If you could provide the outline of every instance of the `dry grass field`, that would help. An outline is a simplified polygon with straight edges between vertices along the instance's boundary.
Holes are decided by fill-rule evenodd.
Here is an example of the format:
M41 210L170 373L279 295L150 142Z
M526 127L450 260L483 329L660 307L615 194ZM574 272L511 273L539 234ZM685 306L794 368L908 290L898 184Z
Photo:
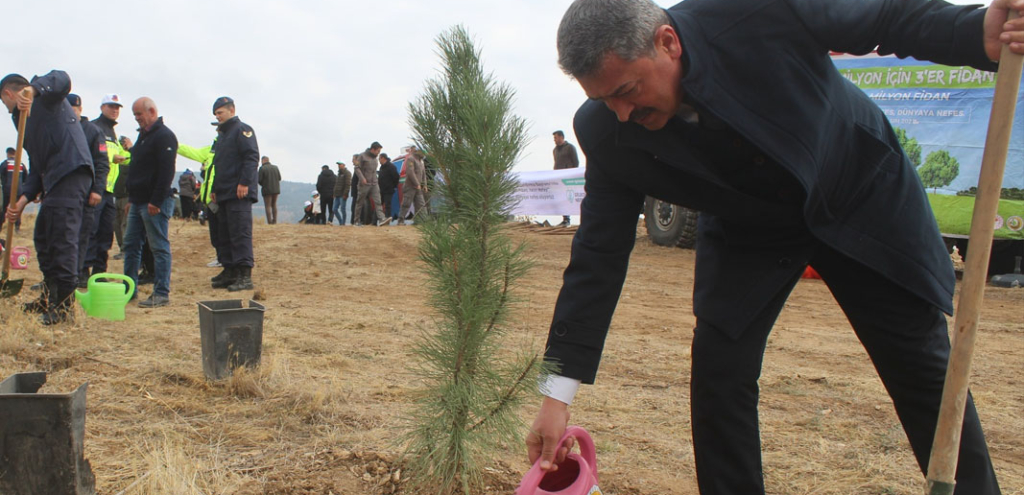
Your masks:
M205 226L174 221L171 227L173 262L171 306L147 311L130 304L123 323L86 318L80 308L75 324L49 329L20 313L17 304L35 296L27 287L41 278L36 265L12 275L26 278L26 290L15 300L0 300L0 380L15 372L48 371L49 379L42 392L66 393L89 382L85 448L101 494L408 494L395 440L416 384L408 372L409 342L431 326L423 275L417 268L417 231L410 227L365 228L257 224L255 282L266 306L263 365L222 382L208 382L202 373L197 301L250 298L209 288L209 279L217 270L204 266L213 257ZM761 417L766 485L770 494L919 494L924 483L888 398L846 320L821 280L800 281L770 337L762 378ZM693 252L655 246L640 235L596 384L583 389L573 408L573 422L587 427L596 439L602 487L608 495L696 494L688 408ZM1024 289L987 289L972 380L974 392L1004 494L1024 495ZM527 239L535 266L518 290L520 300L512 345L543 346L562 271L568 259L571 237L513 229L513 236ZM528 466L523 445L509 445L488 465L486 493L511 493ZM14 244L31 245L31 218ZM529 408L521 413L528 424L536 410Z

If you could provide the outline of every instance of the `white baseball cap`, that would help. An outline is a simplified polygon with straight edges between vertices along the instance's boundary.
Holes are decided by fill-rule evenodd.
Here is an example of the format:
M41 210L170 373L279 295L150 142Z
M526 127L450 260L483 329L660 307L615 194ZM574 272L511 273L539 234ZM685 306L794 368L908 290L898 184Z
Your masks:
M116 105L120 107L123 106L117 94L107 94L102 98L101 105L105 105L109 104L112 105Z

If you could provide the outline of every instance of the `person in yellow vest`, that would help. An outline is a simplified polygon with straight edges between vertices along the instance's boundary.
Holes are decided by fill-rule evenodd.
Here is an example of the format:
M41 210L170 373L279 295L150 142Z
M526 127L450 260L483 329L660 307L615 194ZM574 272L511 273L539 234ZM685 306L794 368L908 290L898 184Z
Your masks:
M101 116L92 122L100 131L106 142L106 151L110 167L101 201L94 209L95 214L88 240L88 246L85 253L84 268L94 273L103 273L107 271L108 252L113 245L117 215L114 187L122 173L126 176L131 154L123 148L114 129L117 124L121 105L117 94L110 94L103 97L101 105ZM121 245L123 241L122 236L118 235L118 244ZM119 233L123 235L123 228Z
M210 234L210 239L216 253L216 259L207 264L208 267L221 267L224 259L224 249L218 234L219 223L218 208L215 202L211 201L216 172L213 163L213 145L197 148L179 143L178 154L186 158L199 162L202 166L200 174L203 180L200 185L196 201L205 205L204 210Z

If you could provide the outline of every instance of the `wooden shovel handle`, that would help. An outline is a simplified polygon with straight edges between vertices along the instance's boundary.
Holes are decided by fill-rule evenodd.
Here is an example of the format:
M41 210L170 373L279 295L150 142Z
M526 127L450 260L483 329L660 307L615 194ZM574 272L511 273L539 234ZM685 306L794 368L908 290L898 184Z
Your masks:
M969 236L970 246L966 256L964 274L956 314L952 348L946 375L937 426L928 467L926 495L939 495L953 492L974 345L987 276L990 253L1002 182L1024 60L1024 56L1012 53L1005 44L1001 52L992 107ZM1011 9L1009 19L1018 18L1018 13Z
M18 135L15 157L14 171L11 184L11 195L9 199L9 208L13 209L17 202L19 196L18 191L21 168L25 130L28 116L28 112L19 112ZM14 222L8 222L5 243L5 251L3 257L1 272L5 280L10 267L10 251L12 247L14 228ZM31 95L32 87L26 87L22 92L26 95Z

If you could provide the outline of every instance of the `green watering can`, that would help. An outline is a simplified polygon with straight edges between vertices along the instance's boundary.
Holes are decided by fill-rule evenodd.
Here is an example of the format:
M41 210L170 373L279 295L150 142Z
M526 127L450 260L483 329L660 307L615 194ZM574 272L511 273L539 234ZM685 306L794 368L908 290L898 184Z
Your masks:
M123 321L125 317L125 307L135 290L135 282L129 277L121 274L99 273L91 276L87 284L87 292L75 290L75 297L82 306L88 316L115 321ZM120 280L115 282L98 282L100 278ZM120 281L127 282L127 286Z

